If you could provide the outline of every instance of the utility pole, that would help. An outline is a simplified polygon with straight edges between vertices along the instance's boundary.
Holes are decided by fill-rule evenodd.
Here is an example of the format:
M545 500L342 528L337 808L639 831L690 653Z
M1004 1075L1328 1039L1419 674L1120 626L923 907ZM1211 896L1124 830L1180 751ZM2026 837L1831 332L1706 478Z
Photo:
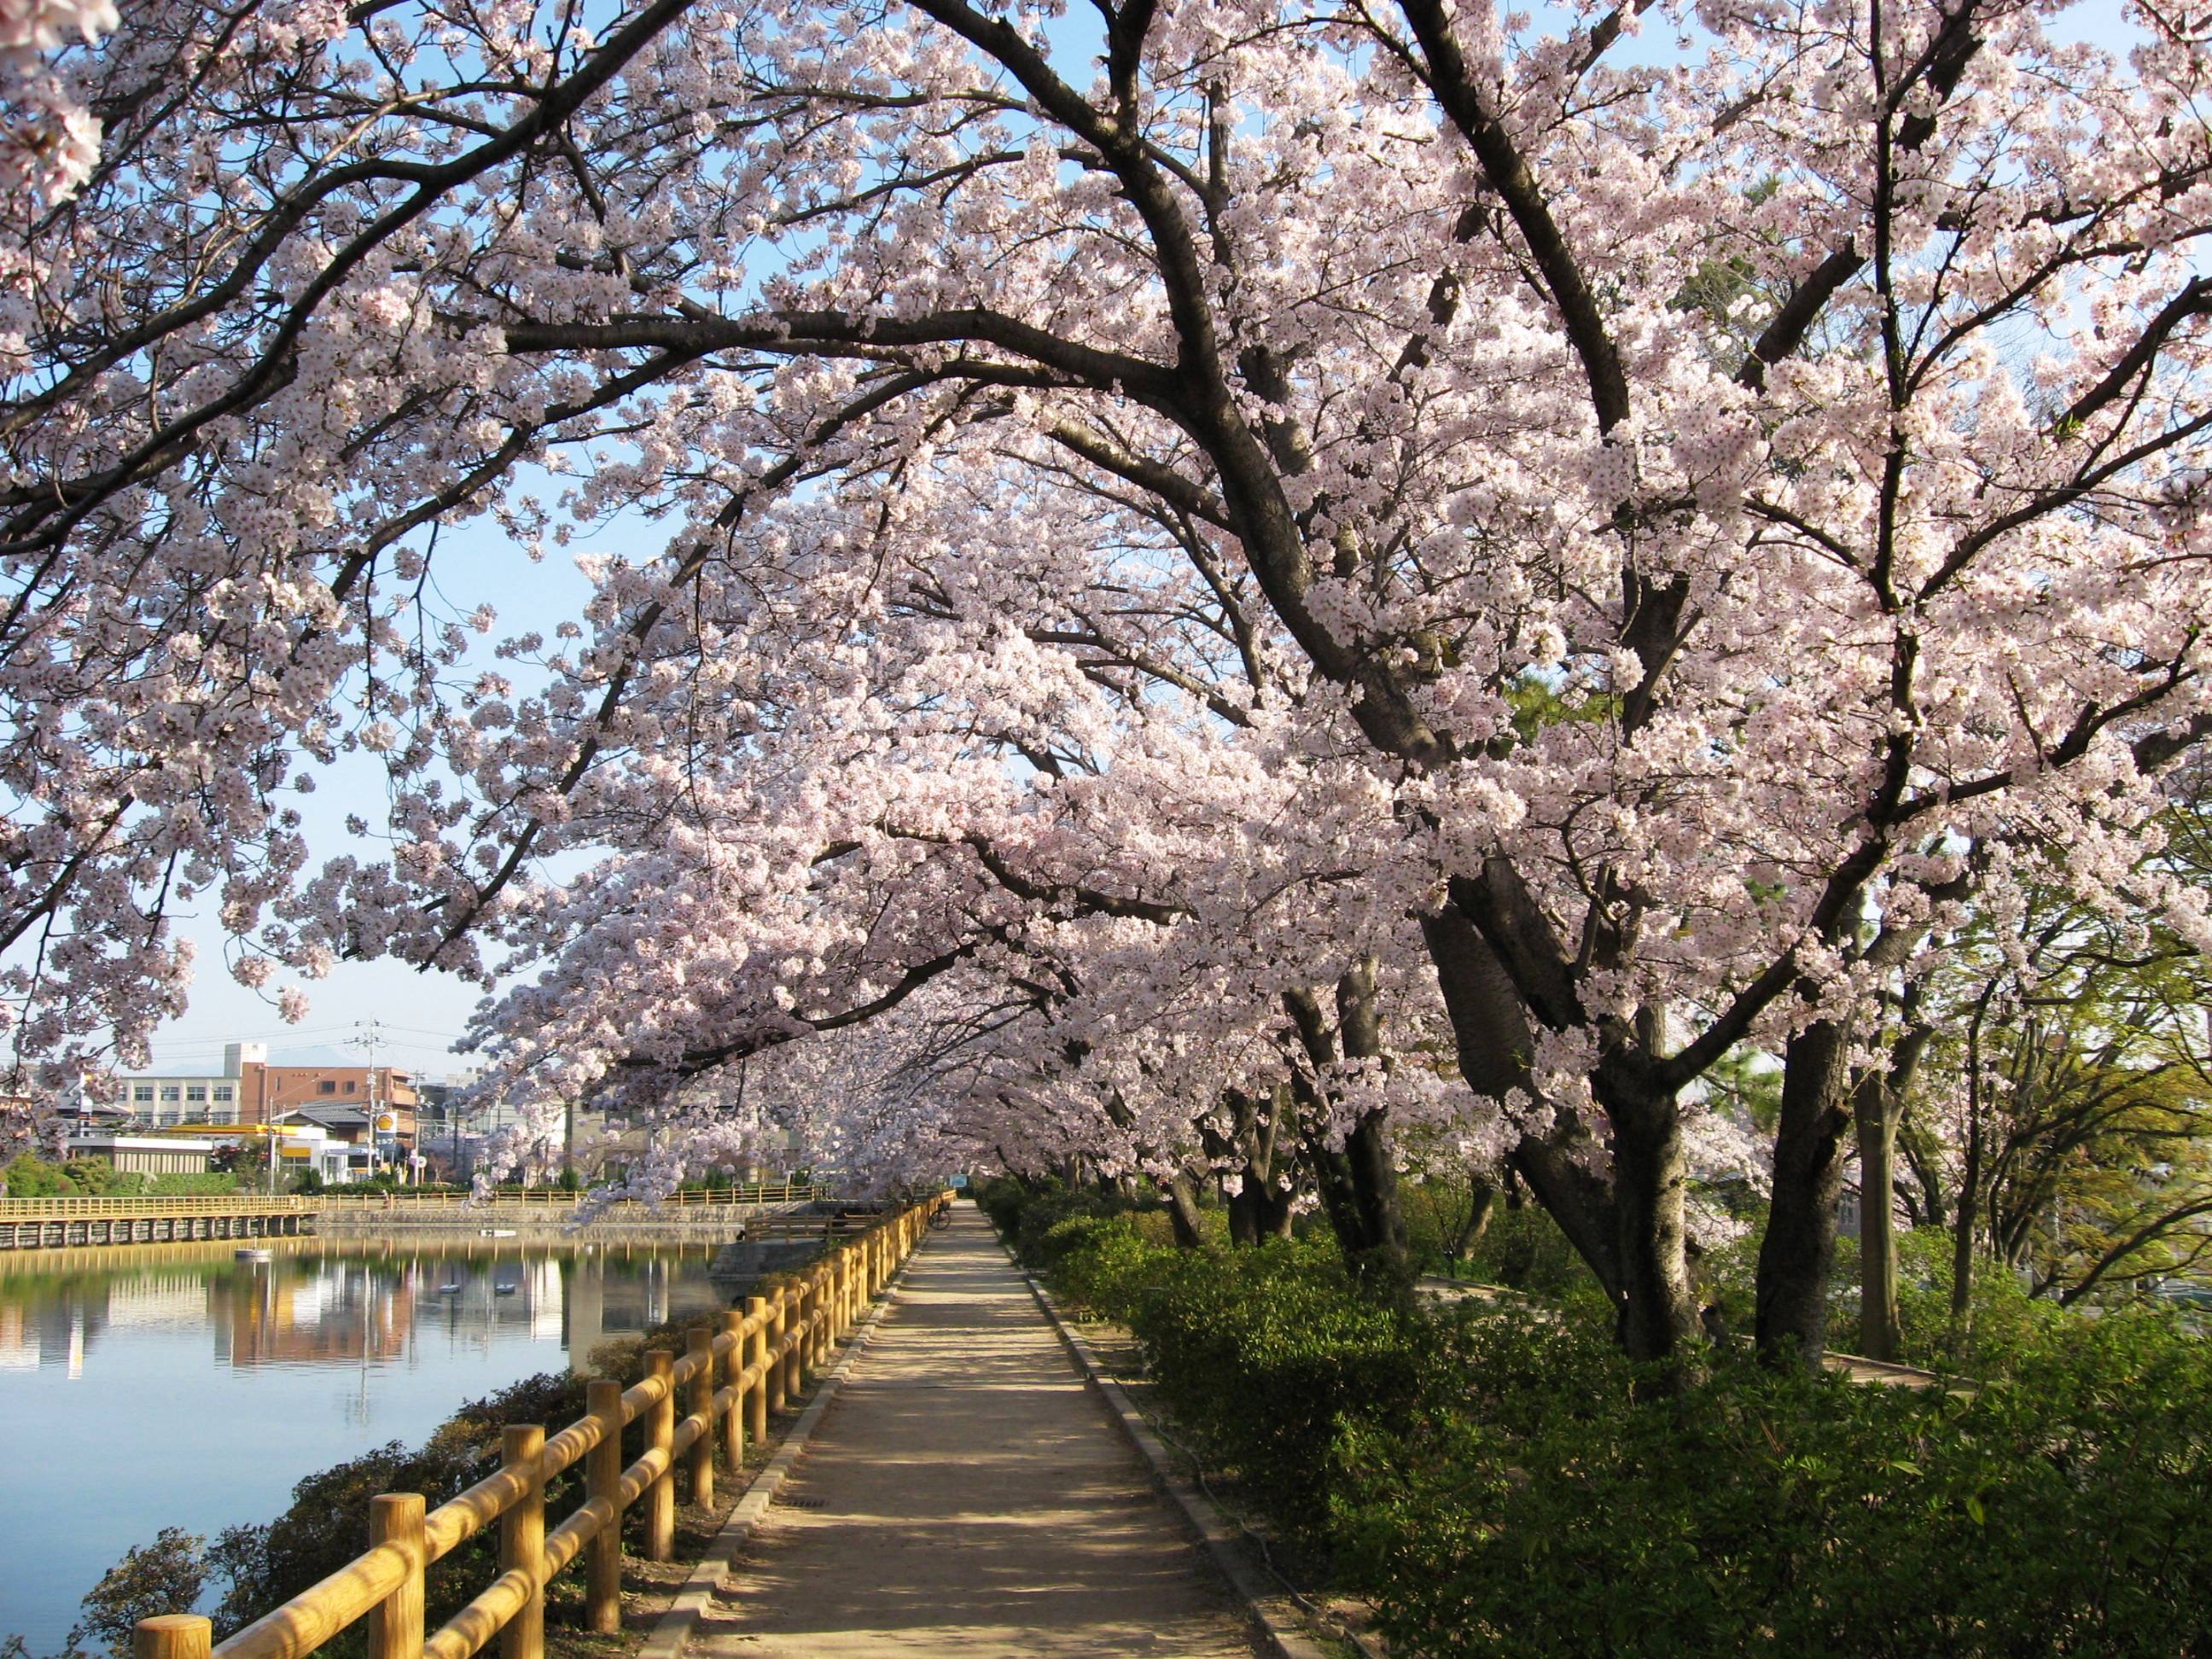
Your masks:
M381 1020L371 1018L355 1021L356 1035L349 1042L350 1046L367 1051L369 1060L368 1070L368 1115L371 1155L371 1175L375 1174L379 1155L380 1115L380 1070L378 1060L385 1024ZM395 1113L394 1129L396 1140L397 1121Z

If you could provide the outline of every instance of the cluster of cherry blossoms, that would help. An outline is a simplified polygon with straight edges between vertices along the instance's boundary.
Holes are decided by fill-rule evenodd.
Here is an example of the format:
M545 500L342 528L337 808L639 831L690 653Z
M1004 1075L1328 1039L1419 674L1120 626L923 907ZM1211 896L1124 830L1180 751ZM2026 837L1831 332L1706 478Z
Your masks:
M40 222L0 417L7 915L28 1054L144 1030L178 992L162 962L164 893L217 890L248 976L381 953L505 986L480 1020L493 1085L547 1110L585 1093L668 1121L665 1169L730 1155L712 1110L738 1066L822 1067L807 1132L858 1168L990 1158L1279 1193L1386 1235L1390 1182L1435 1148L1527 1185L1618 1300L1631 1347L1658 1354L1689 1328L1685 1175L1731 1163L1768 1184L1776 1330L1807 1319L1854 1085L1887 998L2025 872L2212 942L2197 898L2154 873L2171 767L2206 734L2212 177L2205 41L2152 8L2130 9L2124 41L2078 45L2057 0L1717 0L1515 15L1483 6L1127 1L1091 15L985 3L627 4L584 30L505 0L467 9L312 8L238 29L213 5L129 19L82 72L91 108L115 108L101 169ZM435 544L441 527L483 516L536 551L594 532L593 600L574 628L470 657L483 616ZM311 865L284 800L303 764L358 749L391 780L390 850ZM1758 1139L1711 1104L1708 1075L1751 1049L1787 1073L1780 1127Z

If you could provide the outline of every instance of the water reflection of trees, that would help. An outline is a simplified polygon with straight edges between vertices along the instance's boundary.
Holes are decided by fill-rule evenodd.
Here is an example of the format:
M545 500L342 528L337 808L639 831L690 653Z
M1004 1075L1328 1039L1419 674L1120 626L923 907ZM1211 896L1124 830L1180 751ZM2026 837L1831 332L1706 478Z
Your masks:
M149 1261L144 1249L70 1252L71 1261L53 1270L0 1273L0 1371L65 1366L76 1376L110 1331L207 1329L216 1364L231 1368L402 1362L419 1337L437 1331L449 1344L530 1342L557 1346L579 1366L599 1342L728 1305L729 1296L706 1277L708 1250L595 1245L567 1251L392 1246L337 1253L280 1249L269 1263L239 1262L225 1245Z

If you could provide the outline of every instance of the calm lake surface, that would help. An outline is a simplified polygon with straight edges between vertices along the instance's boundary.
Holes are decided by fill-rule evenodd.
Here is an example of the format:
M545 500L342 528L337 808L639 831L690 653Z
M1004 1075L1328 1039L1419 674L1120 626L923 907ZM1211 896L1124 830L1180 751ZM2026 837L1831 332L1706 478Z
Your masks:
M393 1440L418 1444L461 1404L532 1374L586 1364L597 1343L727 1305L742 1285L717 1286L705 1273L712 1249L674 1246L403 1245L272 1239L272 1263L237 1262L232 1243L0 1255L0 1638L21 1634L33 1656L58 1653L83 1596L128 1549L173 1524L211 1539L223 1526L273 1519L300 1478Z

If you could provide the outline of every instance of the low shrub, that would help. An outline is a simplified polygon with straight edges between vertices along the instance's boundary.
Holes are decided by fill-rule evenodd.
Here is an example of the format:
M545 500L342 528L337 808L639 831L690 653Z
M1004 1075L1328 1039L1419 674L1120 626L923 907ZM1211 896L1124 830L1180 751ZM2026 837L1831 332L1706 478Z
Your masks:
M1067 1299L1104 1317L1127 1322L1133 1315L1137 1297L1171 1264L1173 1252L1147 1239L1137 1216L1072 1217L1055 1224L1045 1234L1041 1252L1054 1289Z
M1876 1655L2167 1655L2203 1652L2212 1616L2212 1372L2204 1350L2154 1319L2112 1318L2024 1355L2018 1372L1966 1394L1867 1387L1720 1357L1708 1378L1670 1398L1635 1399L1635 1375L1593 1321L1466 1315L1452 1344L1467 1368L1462 1398L1408 1413L1404 1429L1348 1419L1332 1459L1333 1522L1346 1578L1375 1596L1393 1642L1421 1655L1843 1653Z
M1405 1309L1361 1293L1324 1239L1231 1251L1180 1251L1146 1239L1139 1217L1079 1215L1032 1231L1057 1290L1133 1327L1177 1437L1346 1589L1371 1597L1396 1650L1425 1656L1833 1652L1875 1655L2187 1655L2211 1651L2212 1351L2160 1315L2114 1312L2091 1322L2026 1297L2001 1275L1976 1288L1971 1349L1984 1381L1954 1390L1899 1390L1762 1368L1737 1349L1714 1351L1707 1376L1675 1394L1657 1395L1613 1343L1607 1308L1574 1282L1552 1303ZM1948 1285L1915 1257L1913 1294L1948 1305ZM1714 1261L1715 1293L1730 1294L1735 1267Z
M1318 1241L1280 1241L1236 1251L1165 1253L1144 1285L1125 1268L1114 1282L1164 1404L1206 1461L1237 1478L1244 1494L1308 1544L1318 1541L1327 1510L1328 1450L1347 1420L1397 1424L1415 1402L1423 1369L1425 1323L1392 1304L1361 1295L1332 1245Z

